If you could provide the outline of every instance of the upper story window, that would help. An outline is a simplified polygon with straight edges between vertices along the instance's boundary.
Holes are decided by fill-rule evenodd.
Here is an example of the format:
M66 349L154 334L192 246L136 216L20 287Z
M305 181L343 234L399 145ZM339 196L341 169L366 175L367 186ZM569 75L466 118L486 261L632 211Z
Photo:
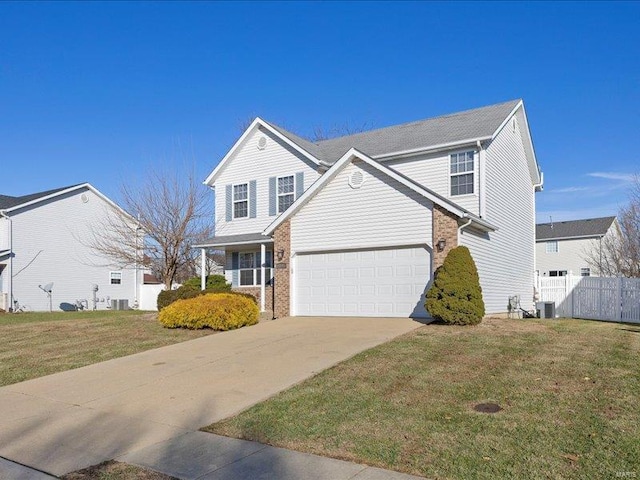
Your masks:
M244 218L248 217L249 212L248 199L248 184L233 185L233 218Z
M584 267L580 269L580 272L581 276L587 277L591 275L590 268Z
M291 176L278 177L277 181L278 213L282 213L293 203L295 199L294 176L290 175Z
M114 272L110 272L110 284L113 285L120 285L122 282L122 272L118 272L112 271Z
M473 150L468 152L456 153L451 155L450 160L450 188L451 196L459 195L472 194L474 193L474 154Z
M558 253L558 242L556 241L547 241L546 244L546 253Z

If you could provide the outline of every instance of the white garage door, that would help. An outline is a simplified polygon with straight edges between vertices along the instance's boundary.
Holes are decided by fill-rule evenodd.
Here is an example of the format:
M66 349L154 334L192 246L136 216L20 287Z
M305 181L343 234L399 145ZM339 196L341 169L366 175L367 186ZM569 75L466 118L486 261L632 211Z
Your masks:
M296 315L341 316L421 317L427 316L424 306L424 293L431 276L431 259L429 251L423 247L410 247L406 248L305 254L297 255L294 268L295 283L294 290Z

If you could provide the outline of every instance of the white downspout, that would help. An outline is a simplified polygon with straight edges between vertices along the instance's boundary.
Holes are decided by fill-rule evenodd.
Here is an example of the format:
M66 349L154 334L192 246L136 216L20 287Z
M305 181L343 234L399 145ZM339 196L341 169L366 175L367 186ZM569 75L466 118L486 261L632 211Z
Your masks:
M8 276L9 304L8 311L13 311L13 249L13 245L12 218L6 214L6 210L0 210L0 216L6 218L9 223L8 233L9 247L9 272Z
M460 239L462 232L463 229L467 227L471 224L473 219L472 218L468 218L468 221L465 223L459 226L457 230L457 243L459 247L461 243L460 240Z

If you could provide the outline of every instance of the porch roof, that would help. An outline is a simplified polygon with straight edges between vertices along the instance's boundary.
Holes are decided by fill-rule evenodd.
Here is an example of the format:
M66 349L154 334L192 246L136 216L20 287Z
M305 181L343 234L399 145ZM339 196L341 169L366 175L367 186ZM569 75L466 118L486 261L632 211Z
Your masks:
M0 259L6 256L8 257L10 253L10 250L6 249L8 250L0 250Z
M242 234L222 236L217 236L207 240L201 244L193 245L193 248L223 247L226 246L245 245L267 243L272 243L273 239L269 236L264 235L261 233L250 233L248 234Z

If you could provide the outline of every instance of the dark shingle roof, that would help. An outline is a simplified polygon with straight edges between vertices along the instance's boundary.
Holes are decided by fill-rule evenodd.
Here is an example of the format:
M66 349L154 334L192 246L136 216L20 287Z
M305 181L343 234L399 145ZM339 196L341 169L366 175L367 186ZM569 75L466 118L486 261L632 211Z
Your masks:
M320 160L332 164L353 147L372 157L382 156L402 151L424 149L438 145L454 143L492 136L498 128L521 100L512 101L423 120L321 141L313 143L270 123L276 130Z
M616 216L559 222L536 224L536 241L564 238L583 237L597 237L605 234L611 226Z
M76 187L83 184L78 184L36 193L26 195L17 197L8 196L4 195L0 195L0 209L7 209L15 207L50 195L71 188Z

